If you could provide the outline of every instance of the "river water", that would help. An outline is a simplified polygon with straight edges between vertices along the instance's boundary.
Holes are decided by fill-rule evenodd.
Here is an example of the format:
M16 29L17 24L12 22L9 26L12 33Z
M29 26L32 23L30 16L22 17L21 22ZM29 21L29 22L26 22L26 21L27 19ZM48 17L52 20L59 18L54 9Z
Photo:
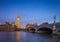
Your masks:
M27 32L22 31L19 31L15 32L0 32L0 42L60 42L60 36L54 36L43 34L39 34Z

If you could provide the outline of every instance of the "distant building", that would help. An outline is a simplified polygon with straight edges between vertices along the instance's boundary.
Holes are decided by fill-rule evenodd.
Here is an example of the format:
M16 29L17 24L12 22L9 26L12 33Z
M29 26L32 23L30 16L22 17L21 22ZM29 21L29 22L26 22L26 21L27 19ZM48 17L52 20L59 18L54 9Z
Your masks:
M4 25L0 25L0 31L6 31L6 26Z
M35 24L31 24L35 27L38 26L36 22Z
M26 29L26 25L25 24L23 28Z
M4 24L5 25L9 25L9 22L6 21Z
M21 28L20 23L20 16L18 14L16 22L17 24L17 29L20 29Z
M14 28L14 22L11 22L11 27Z
M26 24L25 26L24 24L24 29L28 29L28 28L32 27L32 24Z
M16 30L16 26L13 21L12 23L11 21L11 25L9 22L5 22L5 24L4 25L0 25L0 31L12 31Z

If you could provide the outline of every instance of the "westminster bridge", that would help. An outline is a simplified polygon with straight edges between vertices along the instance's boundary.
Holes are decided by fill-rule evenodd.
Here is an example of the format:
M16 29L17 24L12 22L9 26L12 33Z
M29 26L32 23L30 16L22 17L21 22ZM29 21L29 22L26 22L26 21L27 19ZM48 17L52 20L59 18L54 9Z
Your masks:
M55 34L60 34L60 27L59 29L56 25L55 31L53 25L54 24L49 24L45 25L47 24L43 24L35 27L33 26L30 28L28 28L29 33L30 32L42 33L44 32L45 33L51 33L55 32Z

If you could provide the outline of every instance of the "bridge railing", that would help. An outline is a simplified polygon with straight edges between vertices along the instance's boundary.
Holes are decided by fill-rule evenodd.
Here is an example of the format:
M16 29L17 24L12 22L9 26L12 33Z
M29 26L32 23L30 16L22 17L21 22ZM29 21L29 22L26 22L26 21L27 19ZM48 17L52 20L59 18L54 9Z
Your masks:
M58 32L60 29L59 27L57 30L56 28L56 32Z

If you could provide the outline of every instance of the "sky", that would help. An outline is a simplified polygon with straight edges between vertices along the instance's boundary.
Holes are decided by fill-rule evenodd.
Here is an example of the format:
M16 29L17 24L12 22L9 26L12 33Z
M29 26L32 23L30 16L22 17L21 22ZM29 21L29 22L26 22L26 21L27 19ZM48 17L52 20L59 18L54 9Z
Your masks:
M54 23L53 22L53 17L56 16L56 22L60 22L60 0L0 0L0 23L2 23L2 24L6 21L8 21L10 24L12 21L15 22L16 25L16 18L19 13L21 20L21 26L22 26L28 23L35 23L40 24L44 22Z

